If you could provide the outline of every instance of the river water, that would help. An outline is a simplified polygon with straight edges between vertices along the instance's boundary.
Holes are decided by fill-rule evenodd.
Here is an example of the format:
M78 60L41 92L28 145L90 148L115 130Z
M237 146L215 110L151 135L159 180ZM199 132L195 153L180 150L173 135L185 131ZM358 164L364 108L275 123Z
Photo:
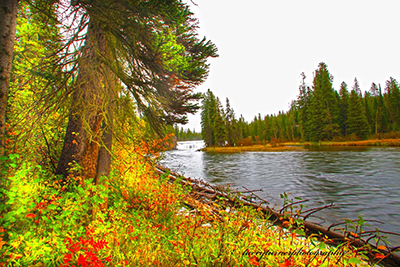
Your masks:
M319 149L318 148L292 152L252 152L225 154L208 153L196 151L204 146L203 141L193 141L189 142L179 142L176 150L166 152L161 164L187 177L200 178L213 184L233 184L233 187L245 191L244 187L251 190L263 189L258 195L270 202L270 206L279 209L283 202L280 196L283 192L290 193L292 197L297 197L310 200L306 203L309 208L323 206L334 202L334 207L317 213L318 218L314 217L307 220L327 225L341 221L345 218L356 219L361 215L364 219L377 220L385 223L367 222L370 226L366 230L377 228L387 231L400 233L400 148L348 148L338 147ZM400 245L400 236L388 235L390 243L396 246Z

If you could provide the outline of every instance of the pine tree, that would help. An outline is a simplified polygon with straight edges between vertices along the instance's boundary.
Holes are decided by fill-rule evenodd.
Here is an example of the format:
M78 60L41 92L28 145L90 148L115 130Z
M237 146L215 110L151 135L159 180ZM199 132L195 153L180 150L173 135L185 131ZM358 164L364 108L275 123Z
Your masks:
M386 88L385 88L387 95L387 104L392 131L396 131L400 129L400 91L398 82L393 78L392 77L387 81L386 82Z
M299 115L298 108L296 104L296 101L293 101L289 110L286 114L287 120L287 127L286 131L288 136L288 140L291 141L299 140L301 138L299 130Z
M249 126L243 116L244 115L240 115L240 117L238 121L238 128L239 136L239 140L241 140L248 137L250 135L249 132Z
M310 109L310 105L312 94L311 90L305 83L305 81L306 77L304 73L305 72L301 73L302 81L300 86L299 87L299 95L296 102L296 105L299 111L299 125L300 129L301 137L304 140L310 140L311 131L309 125L310 127L309 119Z
M220 146L225 146L227 138L227 135L225 126L226 124L224 120L224 112L220 101L218 97L216 99L215 105L216 104L214 108L215 108L214 117L213 115L212 120L214 131L215 141L215 145Z
M215 144L215 140L212 120L213 114L213 107L211 106L215 106L215 97L213 93L212 93L210 89L209 88L205 95L204 93L202 104L201 121L201 132L206 146L214 146Z
M372 115L372 124L371 126L374 134L377 134L378 132L380 121L380 116L382 112L381 113L381 108L379 104L379 90L376 84L374 83L372 83L370 90L370 95L371 95L373 100L371 101L373 102L371 110L372 109L373 112Z
M263 122L265 126L265 136L264 140L267 141L271 141L272 136L271 125L271 116L269 115L265 115L267 116L264 116Z
M348 135L355 134L359 139L364 139L368 136L369 130L368 122L365 114L365 110L362 104L363 102L360 88L357 79L355 79L353 88L350 94L348 112L348 118L347 122L348 128Z
M84 169L85 177L93 177L100 160L96 155L105 155L100 153L101 147L106 148L112 140L111 130L114 121L112 104L121 94L116 84L122 84L135 101L136 106L140 113L158 134L162 134L162 124L187 123L186 114L196 112L199 106L193 102L199 99L201 95L193 93L193 89L206 78L208 70L207 57L216 56L216 47L204 38L201 40L197 38L195 21L187 6L180 1L110 1L96 1L98 2L74 1L73 11L84 15L79 29L84 28L87 22L88 28L83 46L77 48L71 60L75 60L79 69L73 82L73 98L64 146L57 169L57 173L67 177L71 163L75 161ZM71 34L72 38L82 38L77 30Z
M373 104L373 98L371 95L371 93L366 91L365 93L364 91L364 101L363 105L365 109L365 112L369 128L369 133L373 133L374 131L374 124L375 126L374 116L375 112Z
M380 85L379 84L378 89L379 94L377 95L378 101L378 105L380 109L381 112L380 113L378 121L380 122L379 125L378 131L382 133L385 133L389 131L389 119L388 108L387 108L383 93L382 95L382 90Z
M321 62L317 71L316 72L313 83L313 88L314 92L312 96L313 99L310 102L310 113L311 117L309 118L311 125L311 141L329 140L339 134L339 127L338 123L339 113L336 94L332 86L332 82L333 78L330 74L325 63Z
M339 107L340 112L339 123L341 129L341 133L343 136L347 136L348 128L347 124L348 116L348 111L349 101L350 95L347 88L347 84L344 82L342 82L339 93L340 94Z
M239 139L238 127L237 122L233 108L230 105L230 103L228 98L226 98L226 104L225 117L226 129L227 141L229 146L235 146L237 142Z

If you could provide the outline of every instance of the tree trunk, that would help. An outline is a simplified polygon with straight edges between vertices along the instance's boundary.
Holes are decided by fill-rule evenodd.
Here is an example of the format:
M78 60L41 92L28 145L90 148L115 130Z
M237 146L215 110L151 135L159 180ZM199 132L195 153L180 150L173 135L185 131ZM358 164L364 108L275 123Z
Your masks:
M105 104L107 110L104 117L102 127L102 145L99 150L97 165L97 169L95 183L99 185L99 180L101 176L108 176L110 172L111 166L111 156L113 133L113 114L115 106L114 101L115 96L114 95L116 91L116 78L114 74L110 70L106 70L106 95Z
M15 39L16 29L16 23L18 0L2 0L0 4L0 156L4 155L5 127L5 119L6 109L8 97L13 51Z
M104 55L106 43L105 35L100 28L95 22L90 21L88 27L85 44L79 64L79 72L73 94L73 99L70 111L69 120L64 141L64 145L59 162L56 173L61 174L66 178L70 172L74 175L80 175L83 179L96 178L97 164L101 139L101 127L103 119L103 114L102 106L104 98L104 94L103 90L104 86L103 75L104 65L98 55ZM79 165L79 169L73 168L75 163Z

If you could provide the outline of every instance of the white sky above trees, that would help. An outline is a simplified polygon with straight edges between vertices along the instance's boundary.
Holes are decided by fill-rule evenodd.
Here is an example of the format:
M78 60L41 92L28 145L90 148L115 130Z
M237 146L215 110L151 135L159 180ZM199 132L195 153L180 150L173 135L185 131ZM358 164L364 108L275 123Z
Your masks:
M184 0L191 5L191 10L200 21L199 37L205 36L217 45L219 58L210 60L211 67L208 79L197 91L205 92L209 87L224 105L227 96L238 118L242 114L248 122L260 112L262 116L288 110L291 101L296 99L301 79L300 73L305 72L307 84L312 85L313 73L318 67L319 62L325 62L334 78L333 83L334 89L339 90L341 82L346 82L350 91L356 76L362 91L368 91L374 82L385 88L385 81L392 77L400 81L400 25L399 20L400 0L337 0L333 1L319 0L288 0L284 1L256 0L193 0L198 6L193 5L190 0ZM200 115L189 116L189 124L182 127L201 131Z

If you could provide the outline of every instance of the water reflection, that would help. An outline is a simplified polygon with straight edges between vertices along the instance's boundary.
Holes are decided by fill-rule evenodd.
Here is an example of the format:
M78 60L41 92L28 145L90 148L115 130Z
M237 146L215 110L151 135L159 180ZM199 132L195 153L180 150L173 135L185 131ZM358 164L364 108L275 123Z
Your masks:
M262 189L259 195L274 204L281 205L281 200L279 196L282 192L290 193L294 196L310 200L309 206L315 207L335 203L335 208L323 211L317 214L326 219L325 225L343 220L343 218L356 218L360 215L366 219L384 220L385 226L375 223L371 223L371 228L378 227L383 230L400 232L400 148L361 148L351 149L347 148L319 149L312 148L308 151L284 152L253 152L230 154L216 154L195 152L205 144L201 142L179 143L178 150L167 152L163 164L190 177L202 178L212 183L219 184L234 184L237 188ZM390 236L391 243L400 244L400 237Z

